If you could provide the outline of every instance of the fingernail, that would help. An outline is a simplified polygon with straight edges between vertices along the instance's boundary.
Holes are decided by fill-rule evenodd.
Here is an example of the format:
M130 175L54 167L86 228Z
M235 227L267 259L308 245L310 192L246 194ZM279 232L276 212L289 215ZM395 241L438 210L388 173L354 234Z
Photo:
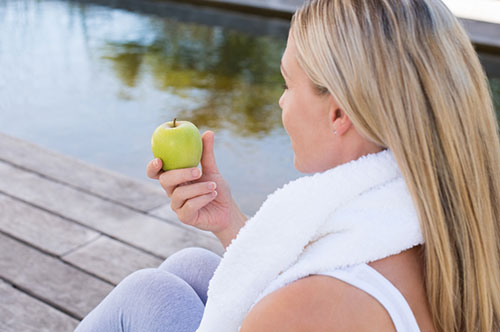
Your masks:
M154 162L155 166L155 167L159 167L160 165L160 159L158 158L156 158Z
M208 185L208 189L215 189L216 187L216 183L214 182L210 182Z
M200 174L199 169L194 169L192 172L193 177L195 177L195 178L199 176Z

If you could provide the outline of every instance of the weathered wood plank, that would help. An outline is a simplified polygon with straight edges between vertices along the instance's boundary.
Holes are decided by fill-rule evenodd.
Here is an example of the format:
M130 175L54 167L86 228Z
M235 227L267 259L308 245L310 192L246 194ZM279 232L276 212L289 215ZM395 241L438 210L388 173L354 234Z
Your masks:
M37 174L28 172L0 161L0 191L71 220L74 220L82 224L137 247L162 257L167 257L174 252L189 246L200 246L220 254L224 251L219 241L207 235L194 232L147 215L113 203L63 184L52 181Z
M4 195L0 193L0 230L16 238L20 239L54 255L61 255L98 237L99 233L96 232L55 215L39 209L17 200Z
M500 49L500 24L484 21L479 21L475 19L461 18L460 21L465 29L469 37L474 44L484 45L491 48L496 49ZM497 11L495 15L499 16ZM500 3L499 6L499 11L500 9Z
M222 244L217 240L208 236L200 234L191 230L187 230L181 227L169 224L152 217L144 215L136 215L122 221L121 225L116 222L109 223L104 233L111 234L115 237L131 244L136 245L150 252L157 254L161 257L165 258L179 250L187 247L196 246L203 247L216 253L222 255L224 251Z
M64 310L75 317L82 318L89 312L113 289L112 285L91 276L53 257L44 254L7 236L0 234L0 274L2 278L42 300Z
M218 241L217 237L213 233L206 231L201 230L183 223L179 220L175 212L171 208L169 203L162 206L156 209L151 210L148 214L170 222L179 226L187 230L206 236L210 237Z
M147 182L134 179L112 171L89 164L77 159L49 150L28 142L0 133L0 159L7 162L57 180L85 190L91 193L134 208L143 211L148 211L165 203L165 195L159 186L155 186Z
M162 260L131 247L102 235L99 239L63 257L64 260L82 269L98 276L116 285L125 277L136 270L152 267L157 267L161 264Z
M42 302L16 289L10 285L0 280L0 331L5 332L63 332L72 331L76 328L78 321Z

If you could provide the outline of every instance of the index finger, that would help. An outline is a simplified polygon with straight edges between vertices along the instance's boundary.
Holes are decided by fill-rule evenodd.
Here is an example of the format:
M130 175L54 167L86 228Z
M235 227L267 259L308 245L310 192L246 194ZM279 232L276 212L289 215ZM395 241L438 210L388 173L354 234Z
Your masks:
M170 170L162 173L159 177L160 183L165 191L166 191L169 197L170 197L174 189L180 184L198 179L201 175L201 170L196 167L194 168L187 168Z

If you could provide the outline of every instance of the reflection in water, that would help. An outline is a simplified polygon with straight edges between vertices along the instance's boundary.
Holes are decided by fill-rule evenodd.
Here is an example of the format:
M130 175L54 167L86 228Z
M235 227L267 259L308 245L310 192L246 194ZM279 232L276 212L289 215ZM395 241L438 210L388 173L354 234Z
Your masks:
M129 87L134 87L136 86L140 68L143 58L144 54L143 47L134 43L125 43L122 45L116 45L117 48L123 49L123 52L114 52L114 55L104 56L103 55L103 59L111 60L113 63L113 68L117 75L124 84Z
M157 34L151 42L108 42L105 47L103 59L110 61L118 78L128 87L135 87L142 71L151 73L157 89L165 90L184 98L189 96L185 91L198 90L201 98L199 107L178 113L180 118L187 118L199 125L215 129L227 129L241 136L263 136L268 134L274 129L281 127L281 115L277 102L282 92L281 83L283 82L279 71L279 62L285 46L285 40L278 42L269 38L249 36L235 31L196 25L190 25L169 20L164 20L161 27L154 28Z
M0 131L146 181L145 166L153 158L150 144L152 131L160 124L175 117L191 121L202 131L211 130L215 133L215 152L219 169L230 185L235 200L246 214L253 215L268 195L283 184L301 175L293 166L293 154L288 137L281 124L281 112L278 105L282 82L278 64L286 43L286 23L260 18L211 12L207 15L217 19L208 22L206 13L179 3L160 16L97 5L88 3L105 0L68 1L3 0L0 5ZM273 36L239 32L229 27L233 22L245 25L243 30L248 30L257 24L261 32L271 30L279 32ZM128 6L141 8L142 2L127 1ZM192 23L180 22L178 17L187 17Z
M279 60L285 47L285 37L279 41L264 37L255 37L230 30L184 23L167 19L160 22L162 27L153 28L157 33L154 40L148 43L126 41L121 43L107 42L104 59L111 61L117 76L127 87L134 87L140 74L140 66L146 66L143 70L151 72L155 79L155 85L158 89L168 91L184 98L192 98L185 91L196 89L204 92L198 108L179 112L180 118L187 118L200 125L215 129L227 129L242 137L251 136L262 137L281 125L281 118L277 101L282 91L281 87L282 79L279 73ZM490 86L497 115L500 120L500 78L490 78Z
M280 57L285 47L287 22L216 11L201 11L195 7L163 1L153 2L102 0L69 1L1 0L0 8L0 131L149 182L144 173L145 166L152 158L150 142L153 130L161 123L176 117L194 122L202 132L212 129L215 133L215 153L219 169L230 185L235 200L246 214L253 215L269 194L289 181L302 175L293 166L294 155L287 135L281 124L281 112L278 105L283 83L279 70ZM496 109L500 112L500 77L496 57L482 59L489 73ZM119 6L127 6L126 10L91 4L96 2Z
M490 78L489 83L490 81L490 87L492 91L493 98L493 102L495 107L498 121L500 122L500 78Z

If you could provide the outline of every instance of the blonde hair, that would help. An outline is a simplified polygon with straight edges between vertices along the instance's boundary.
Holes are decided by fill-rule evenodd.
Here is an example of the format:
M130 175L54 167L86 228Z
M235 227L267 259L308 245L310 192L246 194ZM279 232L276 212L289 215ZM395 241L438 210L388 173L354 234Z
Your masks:
M297 60L314 84L319 94L331 93L361 135L381 146L393 151L417 210L424 238L425 288L436 331L495 331L500 328L500 145L496 118L486 76L470 41L460 23L440 0L318 0L306 2L292 17L291 30L297 49Z

